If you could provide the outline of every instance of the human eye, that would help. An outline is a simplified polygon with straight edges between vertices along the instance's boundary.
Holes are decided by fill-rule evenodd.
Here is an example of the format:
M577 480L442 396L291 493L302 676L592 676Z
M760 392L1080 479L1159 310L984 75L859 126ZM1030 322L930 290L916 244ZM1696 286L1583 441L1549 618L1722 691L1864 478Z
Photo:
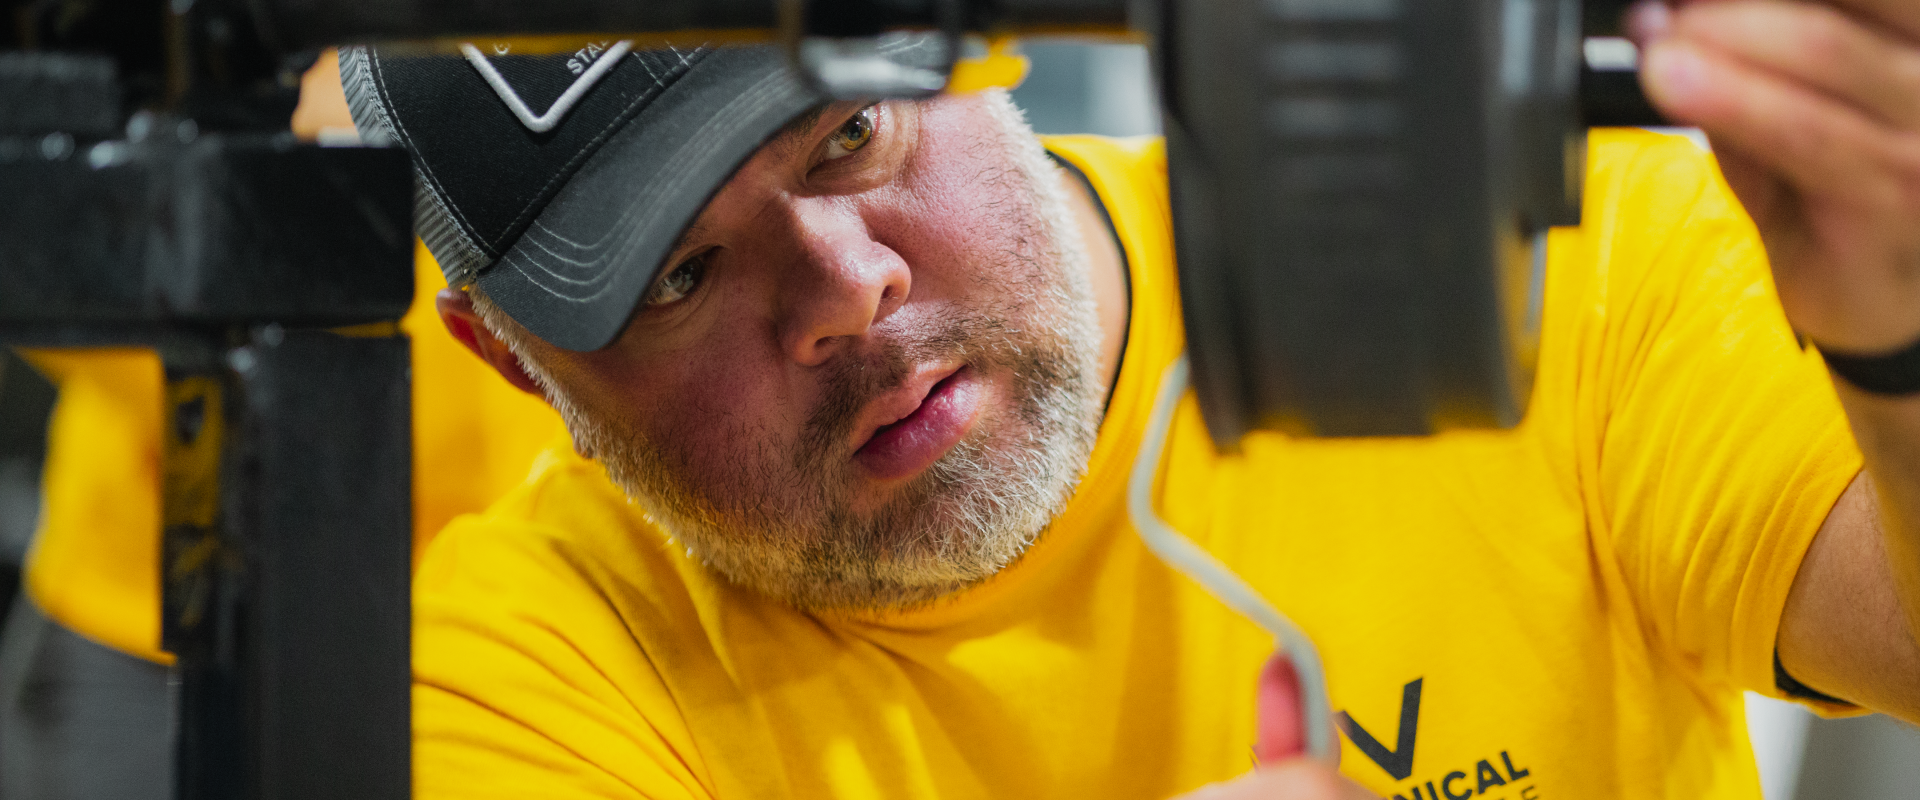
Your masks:
M855 153L873 139L876 131L876 106L868 106L851 117L827 139L824 155L824 159L829 160L841 158Z
M702 252L682 261L661 277L649 288L642 301L645 307L657 307L672 304L690 295L704 279L707 269L708 253Z

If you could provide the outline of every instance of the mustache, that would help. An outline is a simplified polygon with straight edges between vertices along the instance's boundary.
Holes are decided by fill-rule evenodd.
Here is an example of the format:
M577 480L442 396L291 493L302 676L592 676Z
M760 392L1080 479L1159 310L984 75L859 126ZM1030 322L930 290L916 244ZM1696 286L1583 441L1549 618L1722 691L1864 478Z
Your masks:
M794 467L803 472L828 467L827 463L849 438L862 410L877 398L903 386L917 364L942 359L977 365L997 362L996 353L1005 350L1006 322L991 315L944 315L912 332L892 333L874 337L869 346L861 350L846 350L827 363L822 395L802 427Z

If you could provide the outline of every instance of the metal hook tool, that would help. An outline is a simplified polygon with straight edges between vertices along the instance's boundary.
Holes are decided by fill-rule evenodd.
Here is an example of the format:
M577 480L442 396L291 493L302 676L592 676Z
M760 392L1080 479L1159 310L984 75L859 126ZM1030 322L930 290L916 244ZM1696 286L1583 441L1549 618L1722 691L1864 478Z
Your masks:
M1317 650L1306 634L1236 574L1159 518L1153 506L1152 489L1175 409L1188 386L1189 365L1184 353L1165 372L1129 482L1129 512L1142 541L1164 562L1199 584L1221 602L1275 636L1276 653L1290 660L1298 676L1307 754L1327 764L1337 764L1338 743L1334 736L1325 678Z

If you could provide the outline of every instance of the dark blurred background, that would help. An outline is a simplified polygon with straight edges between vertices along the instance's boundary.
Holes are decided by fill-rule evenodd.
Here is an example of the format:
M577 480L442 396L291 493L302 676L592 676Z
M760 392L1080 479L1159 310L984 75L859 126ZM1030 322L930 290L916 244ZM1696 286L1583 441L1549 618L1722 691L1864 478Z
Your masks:
M4 620L18 591L21 564L37 518L39 502L39 478L45 454L46 423L55 397L54 387L10 351L0 349L0 620Z

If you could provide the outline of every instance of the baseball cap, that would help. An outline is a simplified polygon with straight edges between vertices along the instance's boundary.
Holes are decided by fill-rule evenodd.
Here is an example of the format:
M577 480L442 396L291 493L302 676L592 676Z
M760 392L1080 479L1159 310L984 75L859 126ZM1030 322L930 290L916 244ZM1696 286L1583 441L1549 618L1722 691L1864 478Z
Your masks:
M515 53L513 43L472 43L461 47L463 57L421 54L375 46L344 49L341 57L342 84L357 127L368 144L399 144L411 154L416 174L415 226L454 287L477 285L504 311L541 339L576 352L601 349L617 338L678 237L716 191L766 139L828 98L793 70L780 47L758 46L641 49L610 39L561 53ZM917 38L901 40L900 47L923 47Z

